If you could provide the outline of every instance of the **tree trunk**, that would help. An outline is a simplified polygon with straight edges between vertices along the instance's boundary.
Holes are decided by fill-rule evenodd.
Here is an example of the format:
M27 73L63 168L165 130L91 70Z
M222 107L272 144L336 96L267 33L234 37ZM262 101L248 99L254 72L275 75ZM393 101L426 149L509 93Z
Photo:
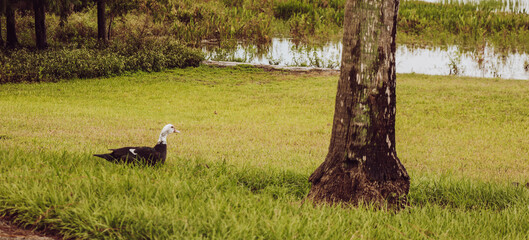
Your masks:
M59 4L59 27L64 27L68 20L68 17L70 13L72 6L72 4L66 0L60 0Z
M15 15L14 11L11 6L11 1L14 1L12 0L6 0L6 7L5 11L6 17L6 46L9 48L14 48L18 46L18 40L16 34L16 28Z
M114 18L112 14L110 14L110 18L108 26L107 36L107 40L110 41L111 37L111 33L112 33L111 29Z
M106 17L105 8L106 10L105 4L105 0L97 0L97 13L98 33L98 38L100 42L105 44L107 43L106 26Z
M4 43L2 35L2 18L3 12L1 6L0 9L0 48L3 48L4 47ZM0 0L0 4L2 4L2 1Z
M312 184L308 197L316 202L326 202L331 203L342 202L354 205L361 203L373 203L379 207L387 203L399 207L405 205L409 186L409 176L397 157L395 145L395 124L396 102L395 44L397 17L399 0L347 0L345 8L343 47L341 70L336 99L332 132L328 155L325 160L308 179Z
M4 46L4 41L2 35L2 18L4 14L5 16L6 2L8 0L0 0L0 48L3 48Z
M44 0L34 0L33 3L34 10L35 26L36 41L36 45L38 49L46 49L48 46L46 38L45 16L45 5Z

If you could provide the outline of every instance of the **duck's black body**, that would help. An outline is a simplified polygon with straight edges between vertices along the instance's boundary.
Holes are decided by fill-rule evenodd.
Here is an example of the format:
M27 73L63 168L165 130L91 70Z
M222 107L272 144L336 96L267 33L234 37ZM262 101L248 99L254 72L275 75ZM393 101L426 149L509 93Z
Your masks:
M118 163L124 163L145 164L151 166L158 164L162 164L165 162L167 154L167 145L162 143L158 143L154 148L148 147L126 147L115 149L108 149L112 151L112 152L108 154L94 154L94 156L99 157L111 162Z
M180 133L180 131L176 130L173 125L167 124L162 130L158 141L154 148L148 147L126 147L115 149L108 149L113 152L106 154L94 154L94 156L102 158L115 163L126 163L143 164L151 166L165 163L166 158L167 154L167 143L166 138L168 134L175 133Z

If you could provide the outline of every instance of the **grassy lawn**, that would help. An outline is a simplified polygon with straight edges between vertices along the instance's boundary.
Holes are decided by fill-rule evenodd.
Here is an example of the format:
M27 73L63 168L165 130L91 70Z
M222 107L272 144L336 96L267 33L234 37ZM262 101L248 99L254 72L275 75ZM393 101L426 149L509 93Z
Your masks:
M412 178L409 207L397 213L373 210L369 207L347 208L300 204L309 189L308 176L324 159L329 142L338 75L272 73L246 67L219 69L202 66L198 68L178 69L157 73L141 73L111 78L67 81L56 83L0 85L0 214L15 216L18 222L60 232L67 237L78 238L159 239L198 239L205 238L228 239L354 239L525 239L529 233L529 189L522 186L529 180L529 82L422 75L397 75L397 152ZM183 133L168 136L168 157L166 165L158 168L133 167L112 164L90 155L115 147L144 145L154 146L162 126L173 123Z

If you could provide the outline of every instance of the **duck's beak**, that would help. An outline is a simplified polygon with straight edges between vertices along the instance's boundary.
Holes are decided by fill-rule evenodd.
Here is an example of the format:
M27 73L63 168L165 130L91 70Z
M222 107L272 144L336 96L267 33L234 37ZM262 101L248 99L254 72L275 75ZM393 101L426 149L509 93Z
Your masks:
M180 131L175 129L175 131L174 129L175 133L180 133Z

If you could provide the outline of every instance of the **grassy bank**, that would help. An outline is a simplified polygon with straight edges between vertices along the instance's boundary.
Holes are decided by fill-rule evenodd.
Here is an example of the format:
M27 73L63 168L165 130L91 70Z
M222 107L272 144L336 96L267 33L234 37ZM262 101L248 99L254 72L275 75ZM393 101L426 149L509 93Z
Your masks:
M18 222L59 231L67 237L94 238L157 238L161 239L196 238L246 239L260 237L270 239L310 238L338 239L351 238L376 238L523 239L529 231L529 190L511 182L527 183L529 111L525 107L529 102L529 86L528 82L415 75L398 75L397 152L412 177L409 208L397 213L372 210L368 207L356 209L300 204L309 189L307 177L324 160L329 140L337 76L273 73L245 67L221 69L200 67L153 73L140 73L122 77L35 84L7 84L0 87L0 168L0 213L16 216ZM168 163L160 168L131 167L111 164L90 156L110 148L128 145L154 145L162 125L172 122L183 134L169 136Z

